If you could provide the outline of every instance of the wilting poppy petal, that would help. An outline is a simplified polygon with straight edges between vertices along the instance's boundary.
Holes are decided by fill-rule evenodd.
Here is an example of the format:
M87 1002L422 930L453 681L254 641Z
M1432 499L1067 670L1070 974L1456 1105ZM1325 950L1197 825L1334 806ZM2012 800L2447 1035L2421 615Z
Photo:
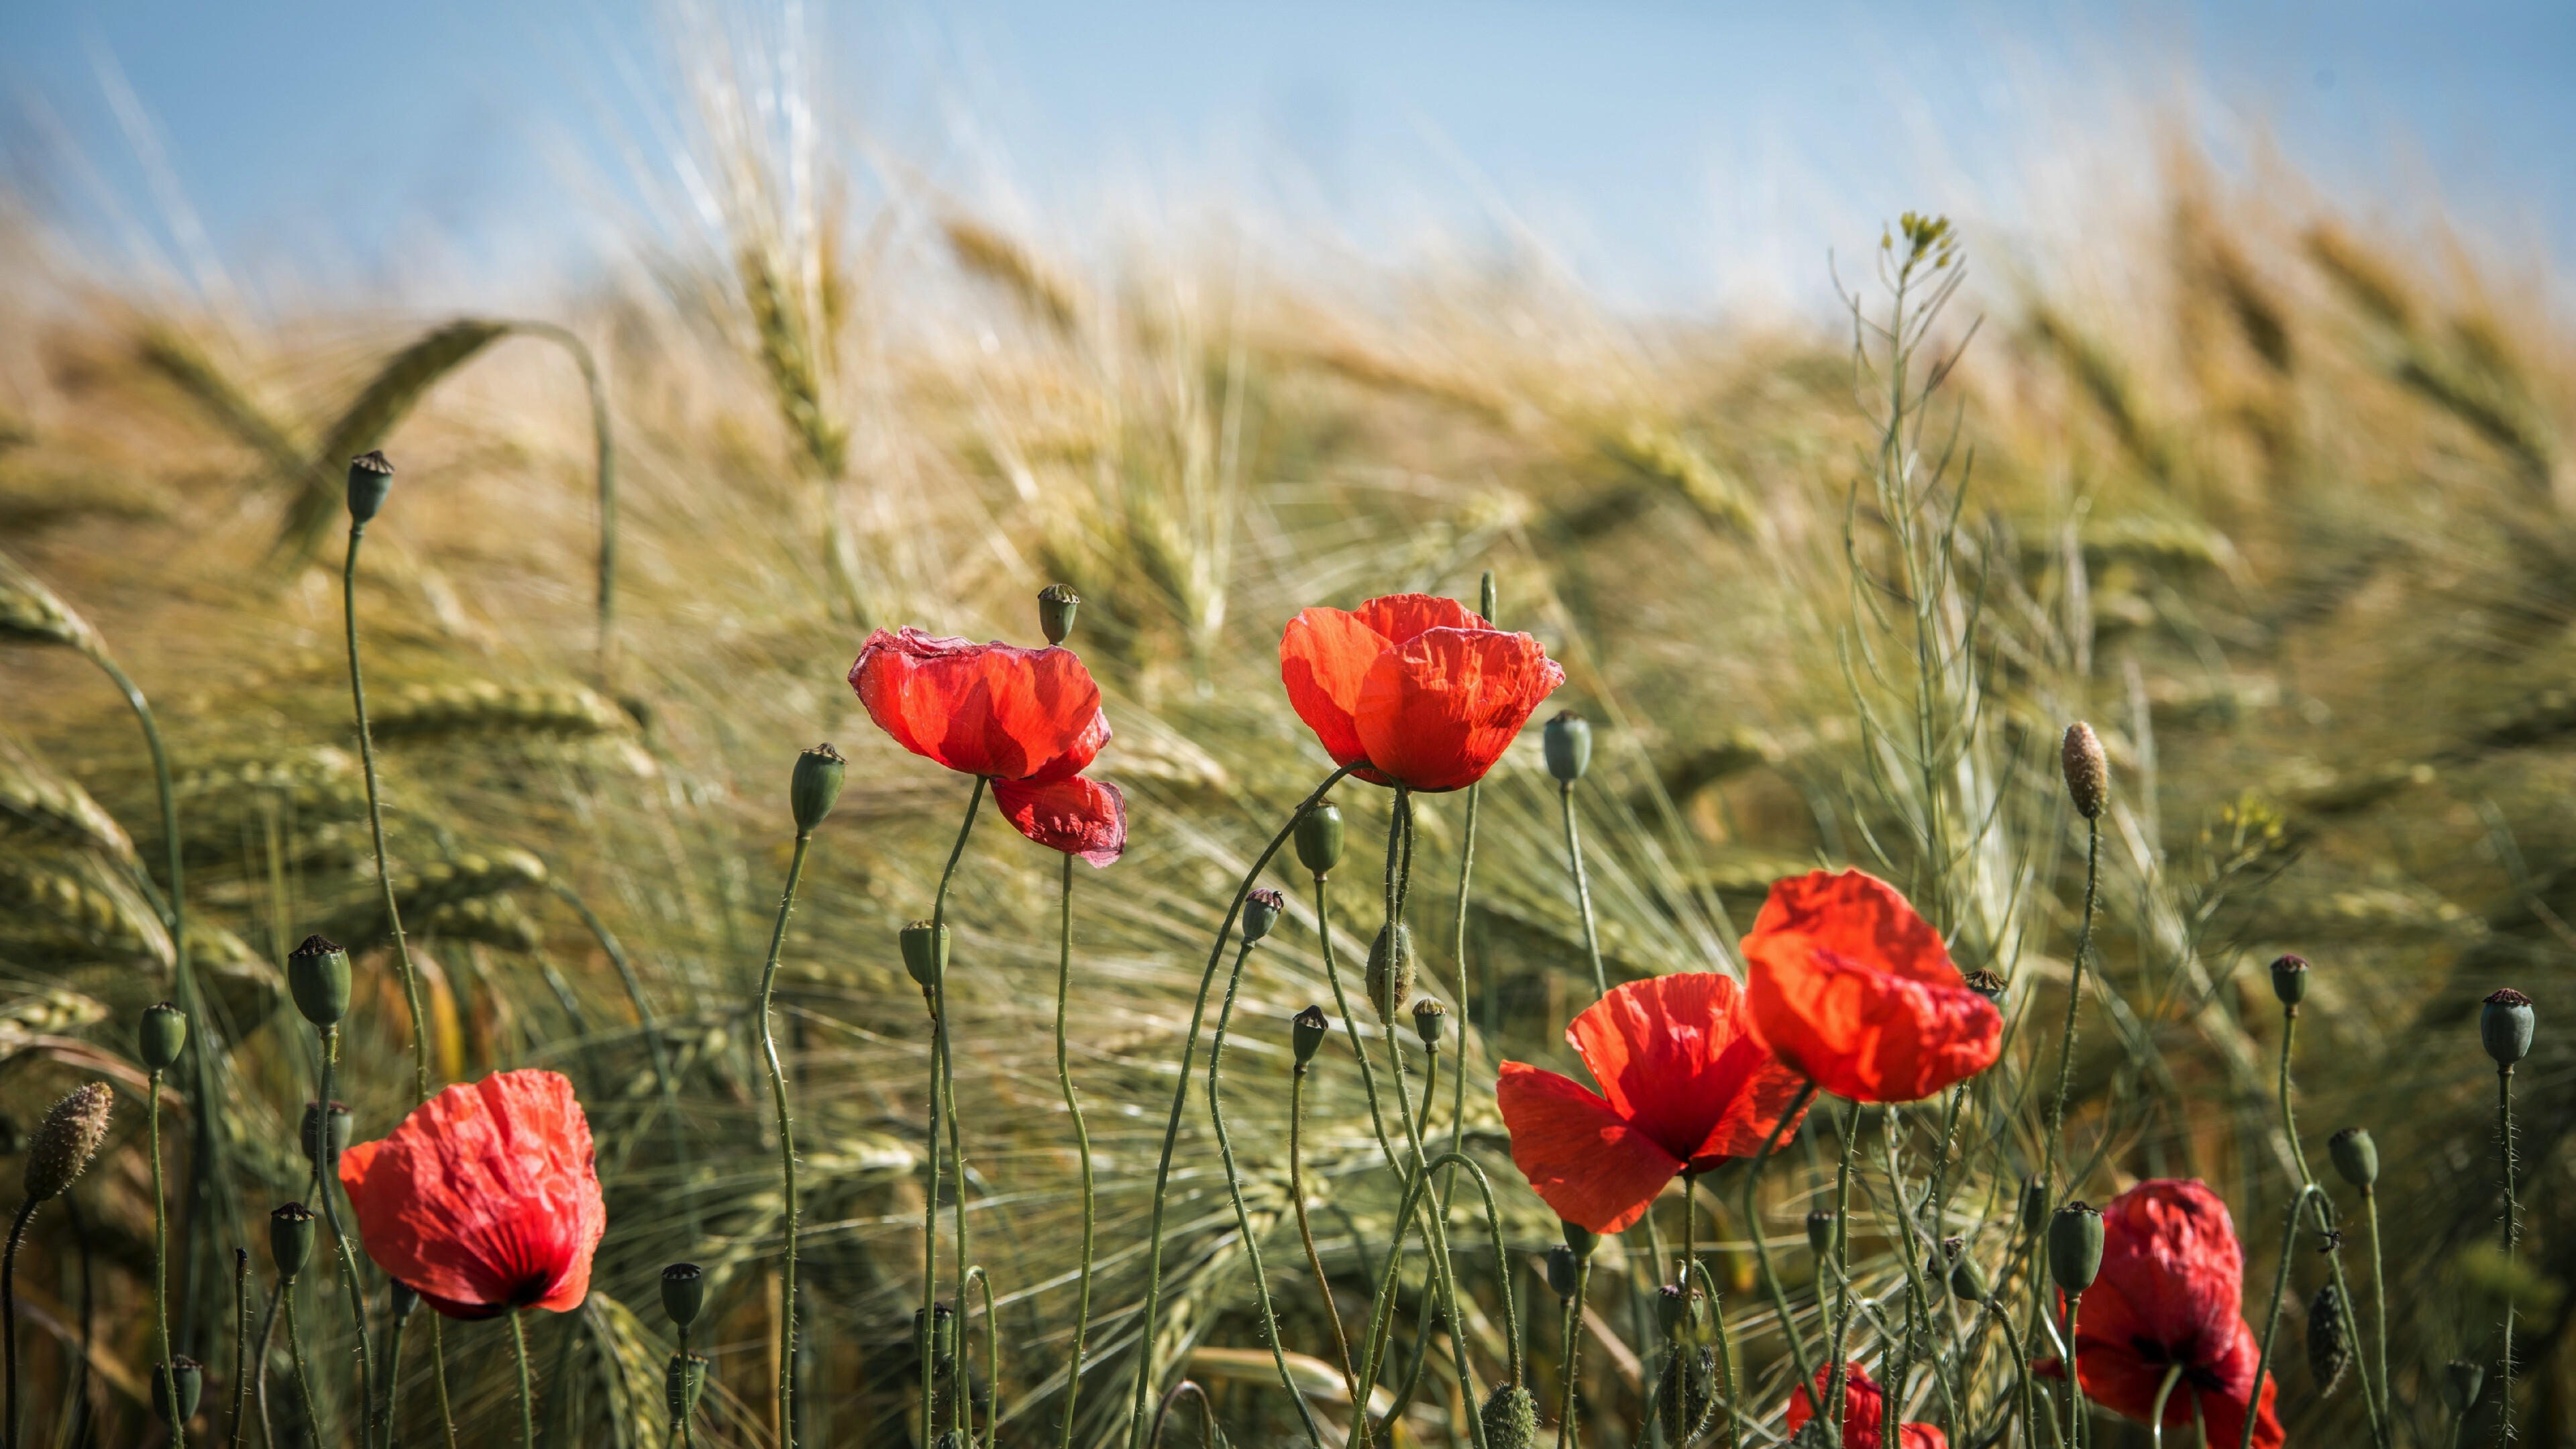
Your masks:
M1372 664L1393 646L1355 613L1318 606L1306 609L1292 619L1283 634L1280 649L1282 677L1291 705L1337 765L1351 765L1366 758L1355 720L1361 682ZM1360 775L1382 785L1392 783L1373 771L1359 771Z
M1053 849L1085 860L1097 868L1118 859L1126 841L1126 811L1122 793L1114 786L1079 776L1042 784L1006 781L994 785L995 805L1026 838Z
M594 1252L605 1229L605 1209L593 1162L592 1137L569 1080L555 1072L523 1070L496 1074L472 1085L453 1085L412 1111L387 1139L353 1145L342 1154L338 1173L356 1212L361 1241L371 1260L452 1317L482 1317L525 1306L567 1312L586 1296Z
M1051 781L1072 776L1087 766L1110 737L1097 686L1077 655L1059 648L1029 649L940 637L909 628L873 633L853 665L848 679L874 721L905 748L956 771L1001 780Z
M1885 1391L1869 1378L1862 1364L1856 1361L1846 1364L1842 1429L1844 1449L1888 1449L1883 1440L1886 1406ZM1792 1392L1786 1411L1784 1428L1791 1437L1814 1416L1814 1403L1831 1390L1831 1365L1817 1369L1813 1390L1801 1386ZM1934 1425L1900 1424L1896 1449L1949 1449L1945 1433Z
M1834 874L1820 871L1776 882L1742 949L1748 965L1748 1004L1755 1031L1782 1061L1847 1100L1882 1103L1920 1100L1987 1068L2000 1052L2001 1017L1991 1002L1966 987L1936 933L1889 885L1856 870Z
M1617 1232L1633 1224L1684 1165L1681 1159L1667 1152L1595 1094L1562 1075L1520 1062L1502 1062L1497 1085L1498 1102L1509 1130L1513 1160L1542 1200L1561 1218L1600 1233Z
M1427 630L1377 658L1362 679L1355 713L1359 742L1375 770L1418 791L1461 789L1481 779L1506 750L1541 701L1564 682L1564 674L1531 636L1497 631L1441 628Z
M1611 1109L1648 1134L1666 1153L1705 1169L1718 1159L1753 1155L1797 1095L1803 1083L1751 1035L1744 1017L1741 990L1733 979L1716 973L1682 973L1621 984L1575 1018L1566 1033L1598 1083Z

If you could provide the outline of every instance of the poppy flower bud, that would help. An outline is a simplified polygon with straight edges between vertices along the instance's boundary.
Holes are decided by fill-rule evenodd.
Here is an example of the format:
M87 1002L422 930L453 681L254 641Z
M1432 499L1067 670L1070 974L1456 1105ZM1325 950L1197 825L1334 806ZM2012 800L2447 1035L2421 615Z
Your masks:
M1343 853L1345 841L1345 827L1343 817L1337 805L1325 800L1297 820L1293 834L1295 850L1301 865L1318 879L1325 877L1338 863Z
M1550 774L1562 784L1571 784L1582 778L1588 769L1592 744L1590 727L1586 720L1574 711L1568 709L1551 718L1542 729L1543 756Z
M705 1271L696 1263L680 1262L666 1266L661 1275L661 1294L664 1307L675 1326L684 1331L691 1327L703 1308L705 1291Z
M269 1228L272 1257L282 1282L293 1282L310 1259L316 1236L317 1214L302 1204L290 1202L272 1211Z
M2270 976L2275 996L2294 1016L2307 991L2310 963L2304 958L2295 954L2283 954L2270 965Z
M1537 1431L1536 1405L1533 1396L1518 1383L1497 1385L1481 1407L1480 1416L1488 1449L1529 1449L1535 1442Z
M1412 1010L1415 1029L1428 1050L1436 1051L1441 1044L1446 1013L1445 1007L1436 999L1426 996L1415 1000Z
M903 962L910 977L926 991L945 970L949 956L950 934L946 927L925 919L912 921L902 928L899 937Z
M287 975L290 992L300 1012L317 1027L335 1026L347 1013L351 995L351 966L346 952L335 943L317 934L308 936L289 956Z
M2320 1291L2310 1305L2306 1331L2306 1352L2319 1396L2330 1394L2349 1365L2352 1357L2350 1339L2340 1296L2330 1281Z
M1813 1254L1820 1259L1830 1254L1834 1231L1834 1216L1830 1211L1816 1210L1806 1214L1805 1223L1806 1236Z
M1991 1294L1990 1284L1984 1271L1973 1255L1961 1251L1953 1253L1948 1278L1948 1283L1953 1296L1964 1304L1983 1304Z
M1690 1301L1681 1285L1668 1283L1659 1285L1656 1291L1655 1311L1658 1324L1667 1337L1673 1336L1687 1324L1690 1316Z
M1301 1070L1307 1066L1328 1036L1330 1023L1318 1004L1311 1004L1292 1018L1292 1049L1295 1065Z
M188 1423L195 1416L201 1396L203 1382L201 1365L192 1359L182 1356L153 1366L152 1381L154 1408L163 1420L175 1430Z
M708 1363L706 1356L693 1353L685 1355L674 1354L666 1367L666 1408L673 1423L677 1425L694 1414L704 1386Z
M62 1194L88 1165L106 1135L113 1097L106 1083L92 1082L74 1090L58 1101L28 1139L24 1181L27 1198L41 1202Z
M2516 989L2502 988L2486 997L2480 1020L2481 1039L2487 1054L2507 1071L2529 1054L2537 1021L2531 998Z
M1571 1247L1560 1244L1550 1248L1546 1261L1547 1282L1552 1292L1561 1300L1572 1299L1579 1289L1581 1262L1575 1250Z
M1964 974L1963 982L1967 987L1999 1006L2007 987L2007 981L2002 975L1989 969L1981 968Z
M188 1018L173 1003L161 1002L145 1008L137 1032L138 1056L148 1072L158 1073L166 1070L177 1061L186 1044Z
M847 761L828 741L801 752L793 768L790 793L792 812L799 835L811 833L829 813L843 789Z
M374 450L352 459L348 468L346 496L348 511L355 522L362 525L377 515L387 498L394 469L381 450Z
M2057 1210L2049 1226L2047 1245L2051 1275L2058 1285L2068 1293L2080 1293L2091 1286L2099 1272L2104 1252L2105 1232L2101 1213L2079 1201Z
M1398 1010L1411 998L1416 966L1416 956L1410 927L1400 924L1389 928L1383 926L1372 944L1368 960L1367 987L1369 998L1382 1023L1392 1025Z
M2485 1379L2485 1370L2482 1365L2454 1359L2445 1366L2442 1379L2442 1397L2455 1414L2465 1415L2480 1399Z
M2068 726L2062 742L2061 757L2064 776L2071 800L2081 816L2092 821L2101 817L2106 801L2108 777L2107 760L2101 743L2089 724L2080 721Z
M1051 584L1040 591L1037 597L1039 618L1043 634L1051 646L1060 646L1070 632L1081 600L1075 590L1064 584Z
M1258 888L1248 894L1241 913L1243 937L1247 944L1258 942L1268 934L1286 908L1286 901L1281 892L1270 888Z
M335 1163L346 1149L352 1136L353 1115L344 1103L335 1100L329 1104L329 1128L332 1159ZM314 1160L317 1148L317 1134L323 1114L320 1104L308 1100L303 1109L299 1137L300 1146L309 1163Z
M2020 1227L2025 1234L2037 1235L2045 1229L2050 1215L2050 1190L2045 1178L2034 1177L2025 1181L2021 1194Z
M2360 1127L2350 1127L2335 1133L2329 1140L2329 1153L2336 1170L2349 1183L2367 1193L2374 1185L2379 1169L2375 1143L2368 1131Z
M1561 1220L1562 1236L1565 1244L1574 1254L1578 1262L1588 1261L1598 1243L1598 1235L1590 1230L1572 1222Z

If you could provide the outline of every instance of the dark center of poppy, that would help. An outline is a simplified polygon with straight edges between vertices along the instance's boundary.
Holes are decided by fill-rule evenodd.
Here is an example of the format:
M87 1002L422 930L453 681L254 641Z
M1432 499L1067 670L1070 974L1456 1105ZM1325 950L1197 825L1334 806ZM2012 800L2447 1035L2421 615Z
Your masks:
M2200 1351L2199 1335L2195 1334L2183 1343L2169 1346L2141 1335L2131 1337L2130 1348L2141 1360L2152 1366L2165 1367L2178 1363L2183 1367L2182 1379L2198 1390L2217 1392L2225 1388L2224 1380Z

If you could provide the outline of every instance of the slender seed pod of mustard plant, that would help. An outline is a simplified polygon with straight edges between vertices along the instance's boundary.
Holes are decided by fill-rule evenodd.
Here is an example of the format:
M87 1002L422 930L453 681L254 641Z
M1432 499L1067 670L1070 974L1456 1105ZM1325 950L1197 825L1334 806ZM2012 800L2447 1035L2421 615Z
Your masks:
M1081 599L1074 589L1065 584L1051 584L1040 591L1037 597L1039 617L1042 632L1050 646L1060 646L1070 634Z
M1287 901L1279 890L1264 887L1249 892L1241 912L1241 923L1244 941L1248 944L1258 942L1268 934L1285 910Z
M2379 1164L2374 1139L2364 1127L2348 1127L2334 1134L2329 1141L2329 1155L2338 1173L2349 1183L2367 1194L2373 1187L2379 1172Z
M1302 1071L1312 1060L1329 1034L1330 1022L1318 1004L1311 1004L1292 1018L1292 1051L1296 1067Z
M334 1161L346 1151L353 1134L353 1115L345 1103L335 1100L328 1107L328 1128ZM320 1103L309 1101L303 1105L299 1136L300 1147L310 1164L318 1151L319 1133L325 1113Z
M269 1232L273 1260L282 1283L291 1283L309 1262L316 1238L318 1215L300 1203L288 1202L272 1211Z
M347 485L347 506L353 520L360 525L370 522L381 509L388 495L394 469L381 450L374 450L352 459L349 466Z
M2020 1207L2020 1227L2025 1234L2036 1235L2044 1231L2050 1216L2050 1191L2048 1182L2043 1178L2034 1177L2025 1181L2022 1187Z
M1399 1011L1411 997L1416 968L1416 956L1410 926L1399 924L1391 928L1382 927L1372 944L1368 960L1367 987L1371 1003L1383 1024L1392 1026Z
M949 954L950 932L945 925L937 925L927 919L918 919L902 927L899 937L902 958L908 975L926 991L945 968Z
M1574 1297L1579 1288L1581 1263L1573 1247L1560 1244L1551 1247L1546 1258L1547 1282L1552 1292L1561 1300L1568 1300Z
M847 761L828 741L801 752L793 768L790 793L792 812L798 834L810 834L830 812L843 788Z
M139 1023L137 1034L138 1058L149 1072L160 1073L174 1065L184 1049L188 1032L188 1018L176 1005L163 1001L146 1008Z
M2441 1382L2442 1398L2454 1414L2464 1415L2479 1402L2487 1373L2481 1364L2453 1359L2445 1366Z
M1339 807L1328 800L1316 805L1297 821L1294 832L1295 851L1302 866L1315 878L1322 879L1337 865L1343 853L1345 842L1345 823Z
M113 1093L104 1082L93 1082L77 1088L58 1101L28 1139L24 1183L27 1197L38 1203L62 1195L88 1166L103 1141L108 1129Z
M1804 1221L1806 1235L1811 1251L1817 1258L1822 1259L1830 1254L1834 1231L1834 1214L1827 1210L1815 1210L1807 1214Z
M1496 1385L1479 1410L1488 1449L1531 1449L1537 1434L1536 1404L1531 1394L1518 1383Z
M2503 987L2485 998L2480 1020L2480 1034L2485 1051L2501 1068L2510 1069L2529 1054L2535 1034L2536 1020L2532 999L2518 990Z
M195 1417L202 1393L203 1379L201 1365L195 1360L181 1356L168 1362L155 1364L152 1373L152 1386L155 1412L177 1432Z
M676 1327L684 1331L692 1326L704 1307L705 1285L704 1270L696 1263L681 1262L666 1266L661 1275L661 1294L663 1306Z
M2101 818L2107 800L2108 764L2101 742L2089 724L2079 721L2068 727L2062 740L2061 761L2065 782L2072 802L2081 816L2089 821Z
M1572 784L1581 779L1588 770L1592 747L1591 730L1588 721L1572 710L1565 710L1551 718L1542 729L1543 756L1550 775L1562 784Z
M2275 995L2290 1015L2295 1015L2307 993L2310 964L2305 958L2295 954L2284 954L2270 964L2270 978Z
M2058 1210L2051 1221L2048 1236L2048 1255L2052 1279L2069 1293L2081 1293L2090 1287L2099 1273L2105 1246L2105 1230L2101 1213L2078 1200Z
M1962 983L1994 1004L2000 1005L2008 984L2005 977L1990 969L1980 968L1965 974Z
M309 936L289 955L287 975L290 992L305 1019L319 1027L333 1027L345 1017L350 1003L352 987L351 964L345 951L337 944L318 934Z
M1561 1232L1565 1244L1575 1256L1578 1264L1588 1261L1597 1245L1598 1235L1590 1230L1569 1221L1560 1220Z
M1445 1007L1436 999L1427 996L1416 999L1412 1011L1415 1030L1428 1050L1436 1050L1441 1046L1446 1013Z

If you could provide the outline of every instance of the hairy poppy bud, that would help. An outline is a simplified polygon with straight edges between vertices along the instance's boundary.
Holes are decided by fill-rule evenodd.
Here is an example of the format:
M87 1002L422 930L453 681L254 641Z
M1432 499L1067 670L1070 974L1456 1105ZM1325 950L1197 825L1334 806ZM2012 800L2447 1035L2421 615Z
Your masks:
M666 1266L661 1275L661 1293L663 1306L676 1327L684 1331L691 1327L703 1308L705 1291L705 1276L700 1264L681 1262Z
M2091 1286L2098 1274L2104 1253L2105 1231L2101 1213L2079 1201L2058 1209L2049 1226L2047 1248L2052 1278L2068 1293L2080 1293Z
M2442 1379L2442 1397L2455 1414L2465 1415L2480 1400L2485 1380L2485 1370L2481 1364L2453 1359L2445 1367Z
M1574 1248L1561 1244L1550 1247L1546 1261L1547 1282L1552 1292L1561 1299L1572 1299L1580 1288L1581 1262Z
M1598 1235L1590 1230L1572 1222L1561 1220L1560 1224L1564 1243L1574 1254L1578 1262L1588 1261L1597 1245Z
M1043 635L1051 646L1061 645L1070 633L1081 599L1069 585L1051 584L1040 591L1037 597L1039 618Z
M202 1391L202 1367L195 1360L182 1356L153 1366L152 1381L154 1407L165 1423L177 1430L195 1417Z
M1483 1404L1480 1414L1488 1449L1529 1449L1535 1442L1537 1431L1537 1412L1533 1396L1518 1383L1497 1385Z
M2330 1281L2320 1291L2310 1305L2306 1330L2306 1350L2310 1368L2320 1397L2330 1394L2349 1365L2352 1357L2350 1340L2341 1298Z
M899 937L902 959L909 976L926 991L945 970L949 954L950 934L946 927L925 919L912 921L902 928Z
M1241 912L1243 939L1248 944L1257 942L1267 935L1286 908L1285 898L1277 889L1257 888L1248 894Z
M808 834L818 827L837 801L845 780L846 759L827 741L800 753L793 768L790 793L792 814L799 834Z
M1319 1005L1311 1004L1292 1018L1292 1050L1296 1066L1302 1069L1310 1062L1328 1036L1331 1023Z
M2508 1070L2529 1054L2537 1021L2531 998L2516 989L2502 988L2486 997L2480 1020L2481 1039L2487 1054L2503 1068Z
M1415 1029L1428 1050L1437 1050L1441 1044L1446 1013L1445 1007L1436 999L1426 996L1415 1000L1412 1010Z
M2310 963L2304 958L2295 954L2283 954L2270 965L2271 984L2277 998L2293 1016L2307 992Z
M666 1409L674 1426L693 1416L703 1389L708 1365L706 1356L693 1353L686 1355L674 1354L666 1368Z
M1382 927L1372 945L1368 959L1367 988L1370 1000L1382 1023L1392 1025L1398 1011L1411 998L1416 964L1411 927L1399 924L1390 928Z
M2379 1169L2375 1143L2368 1131L2360 1127L2350 1127L2335 1133L2329 1140L2330 1157L2339 1174L2349 1183L2367 1193L2374 1185Z
M1590 726L1584 718L1572 710L1565 710L1552 718L1543 726L1542 737L1543 755L1550 774L1561 783L1570 784L1582 778L1588 769L1592 746Z
M2061 757L2064 776L2070 797L2080 815L2089 820L2099 819L2106 803L2108 777L2107 760L2101 743L2089 724L2080 721L2068 726L2062 742Z
M374 450L352 459L348 468L346 498L348 510L354 521L362 525L377 515L387 498L394 469L381 450Z
M290 992L300 1012L313 1024L323 1027L334 1026L346 1015L351 997L351 966L346 952L335 943L317 934L309 936L289 955L287 975Z
M1963 984L1991 1002L1999 1005L2007 987L2007 981L2002 975L1990 969L1981 968L1964 974Z
M315 1242L317 1214L300 1203L289 1202L272 1211L269 1230L272 1257L282 1282L292 1282L308 1262Z
M1343 817L1337 805L1325 800L1297 820L1293 834L1295 850L1301 865L1316 878L1324 878L1337 865L1343 853L1345 842L1345 827Z
M113 1096L106 1083L95 1082L79 1087L58 1101L28 1138L24 1183L28 1198L41 1202L63 1194L89 1163L106 1136Z
M1834 1215L1828 1210L1814 1210L1807 1214L1805 1220L1805 1231L1812 1253L1820 1259L1830 1254L1834 1233Z
M138 1056L148 1072L158 1073L166 1070L176 1062L184 1049L189 1019L174 1004L164 1001L145 1008L137 1032Z
M353 1117L349 1107L336 1100L329 1104L329 1137L333 1163L346 1149L352 1136ZM301 1149L309 1163L315 1159L323 1109L319 1103L308 1101L304 1106L301 1118L299 1140Z
M2021 1194L2020 1226L2023 1233L2035 1235L2043 1232L2049 1220L2051 1195L2046 1178L2035 1177L2024 1181Z

